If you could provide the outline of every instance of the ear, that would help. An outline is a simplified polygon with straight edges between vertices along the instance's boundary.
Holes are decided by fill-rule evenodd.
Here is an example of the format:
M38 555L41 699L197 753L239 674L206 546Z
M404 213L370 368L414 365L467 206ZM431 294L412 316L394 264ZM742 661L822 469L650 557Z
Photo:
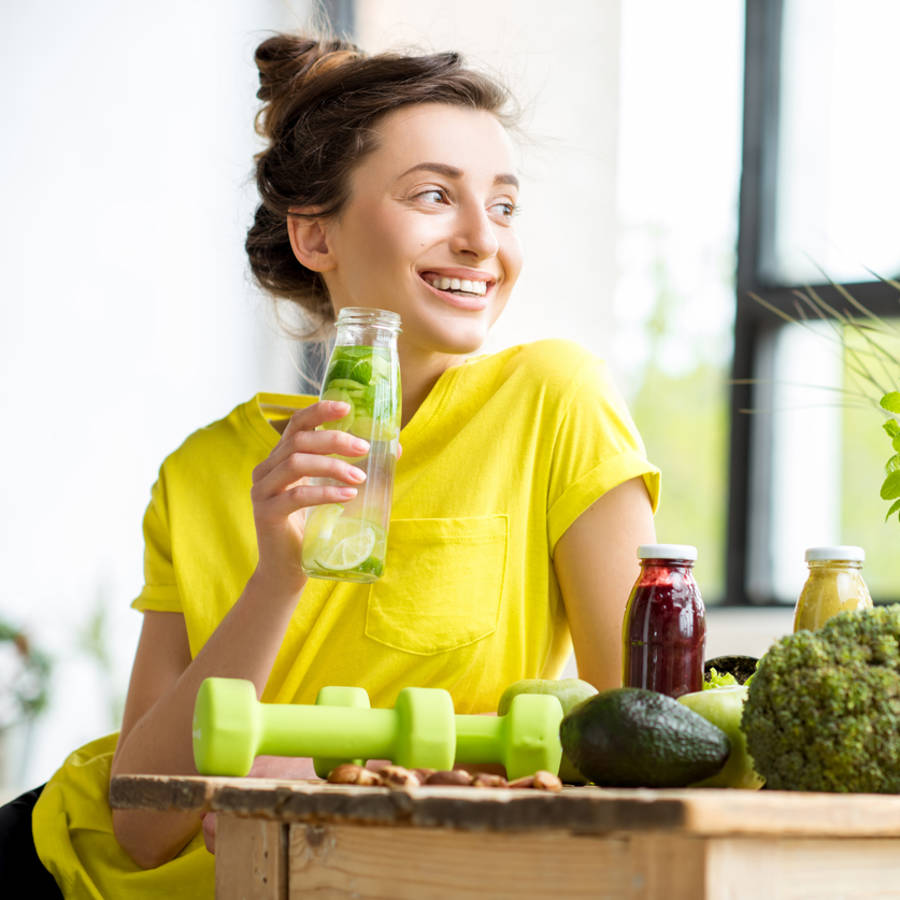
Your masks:
M320 273L328 271L336 267L329 243L326 219L314 215L313 211L298 208L291 209L287 219L287 227L292 251L299 262L308 269Z

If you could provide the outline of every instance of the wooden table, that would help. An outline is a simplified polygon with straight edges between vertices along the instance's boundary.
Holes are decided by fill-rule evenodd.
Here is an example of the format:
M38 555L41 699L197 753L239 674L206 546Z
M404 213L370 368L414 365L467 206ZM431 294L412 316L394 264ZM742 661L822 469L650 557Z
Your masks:
M368 788L303 781L193 777L125 776L112 779L110 797L113 807L217 811L216 898L363 898L385 900L440 898L616 898L662 898L666 900L803 898L809 900L900 898L900 796L815 794L771 791L679 790L568 788L557 794L526 790L426 787L410 789Z

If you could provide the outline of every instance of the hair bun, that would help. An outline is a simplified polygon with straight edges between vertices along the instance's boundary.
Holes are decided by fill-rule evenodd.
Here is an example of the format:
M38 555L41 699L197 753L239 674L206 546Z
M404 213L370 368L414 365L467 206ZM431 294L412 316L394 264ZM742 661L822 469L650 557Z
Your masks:
M282 34L266 39L256 50L255 61L259 71L260 86L256 97L265 102L271 102L298 88L302 82L365 55L359 48L348 42L340 40L319 40Z

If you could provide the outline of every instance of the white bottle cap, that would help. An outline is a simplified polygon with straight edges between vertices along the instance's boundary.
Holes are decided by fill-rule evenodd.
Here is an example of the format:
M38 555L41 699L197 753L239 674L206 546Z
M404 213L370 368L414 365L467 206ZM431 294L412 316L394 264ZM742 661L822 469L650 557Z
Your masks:
M646 544L638 546L637 553L638 559L676 559L696 561L698 555L696 547L691 545L671 544Z
M805 552L805 561L835 560L861 562L865 561L865 553L862 547L846 545L840 545L836 546L821 546L808 548Z

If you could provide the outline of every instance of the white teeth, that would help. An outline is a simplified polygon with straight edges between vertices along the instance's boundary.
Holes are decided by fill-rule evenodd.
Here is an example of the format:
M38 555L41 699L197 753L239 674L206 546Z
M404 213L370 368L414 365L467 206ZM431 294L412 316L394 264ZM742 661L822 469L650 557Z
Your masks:
M478 280L461 279L442 276L434 276L428 275L427 279L431 285L440 290L446 290L461 291L481 296L485 295L487 291L487 282Z

